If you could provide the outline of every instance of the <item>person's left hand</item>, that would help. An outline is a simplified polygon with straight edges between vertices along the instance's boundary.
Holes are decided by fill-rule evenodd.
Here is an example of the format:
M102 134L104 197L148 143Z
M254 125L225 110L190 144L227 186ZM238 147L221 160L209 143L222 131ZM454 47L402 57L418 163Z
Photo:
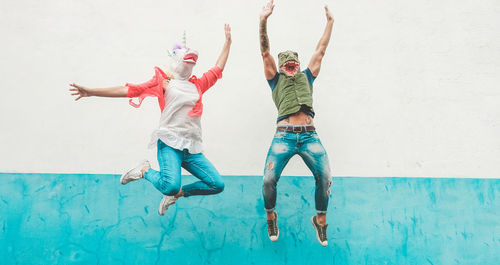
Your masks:
M328 21L332 21L333 23L333 19L334 20L332 15L327 5L325 5L325 12L327 20Z

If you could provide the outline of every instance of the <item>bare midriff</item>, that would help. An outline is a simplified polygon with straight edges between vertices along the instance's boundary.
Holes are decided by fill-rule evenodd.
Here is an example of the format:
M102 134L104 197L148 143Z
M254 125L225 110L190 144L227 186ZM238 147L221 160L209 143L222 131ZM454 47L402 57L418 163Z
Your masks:
M313 125L313 118L309 115L301 111L299 111L282 120L278 122L278 124L293 125Z

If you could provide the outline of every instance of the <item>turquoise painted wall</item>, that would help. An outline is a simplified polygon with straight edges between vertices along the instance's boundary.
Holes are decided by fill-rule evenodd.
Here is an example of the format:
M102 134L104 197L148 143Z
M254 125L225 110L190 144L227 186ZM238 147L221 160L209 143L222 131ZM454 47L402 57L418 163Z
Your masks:
M279 184L278 204L280 237L278 242L270 242L267 237L261 193L261 176L225 176L226 191L216 196L183 198L162 217L156 213L161 196L147 181L140 181L121 186L117 175L52 174L14 174L2 173L0 179L0 264L324 264L500 264L500 179L362 178L350 178L338 177L334 179L328 218L329 247L321 247L317 242L309 218L314 214L313 201L314 180L310 177L282 177ZM192 177L184 177L185 182L191 181Z

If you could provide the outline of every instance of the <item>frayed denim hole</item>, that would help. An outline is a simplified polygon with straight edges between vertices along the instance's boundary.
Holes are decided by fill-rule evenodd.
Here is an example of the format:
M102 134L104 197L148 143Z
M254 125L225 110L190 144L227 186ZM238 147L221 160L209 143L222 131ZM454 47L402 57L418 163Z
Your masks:
M287 145L283 143L273 143L272 148L272 152L275 154L281 154L286 153L289 149Z

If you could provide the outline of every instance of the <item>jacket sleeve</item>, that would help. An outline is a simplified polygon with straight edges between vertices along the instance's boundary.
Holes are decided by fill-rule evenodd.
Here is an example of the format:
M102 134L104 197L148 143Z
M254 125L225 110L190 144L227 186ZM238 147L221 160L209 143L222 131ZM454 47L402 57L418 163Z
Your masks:
M222 78L222 73L221 69L217 66L215 66L205 73L198 79L198 83L202 93L206 92L207 90L215 84L218 79Z
M141 104L145 97L157 97L160 105L160 109L163 110L164 104L163 98L164 100L163 80L168 79L166 75L162 70L155 66L155 75L148 81L144 83L139 84L135 84L127 83L126 85L128 88L127 97L131 98L138 98L138 103L133 102L133 99L128 100L131 106L138 108Z

